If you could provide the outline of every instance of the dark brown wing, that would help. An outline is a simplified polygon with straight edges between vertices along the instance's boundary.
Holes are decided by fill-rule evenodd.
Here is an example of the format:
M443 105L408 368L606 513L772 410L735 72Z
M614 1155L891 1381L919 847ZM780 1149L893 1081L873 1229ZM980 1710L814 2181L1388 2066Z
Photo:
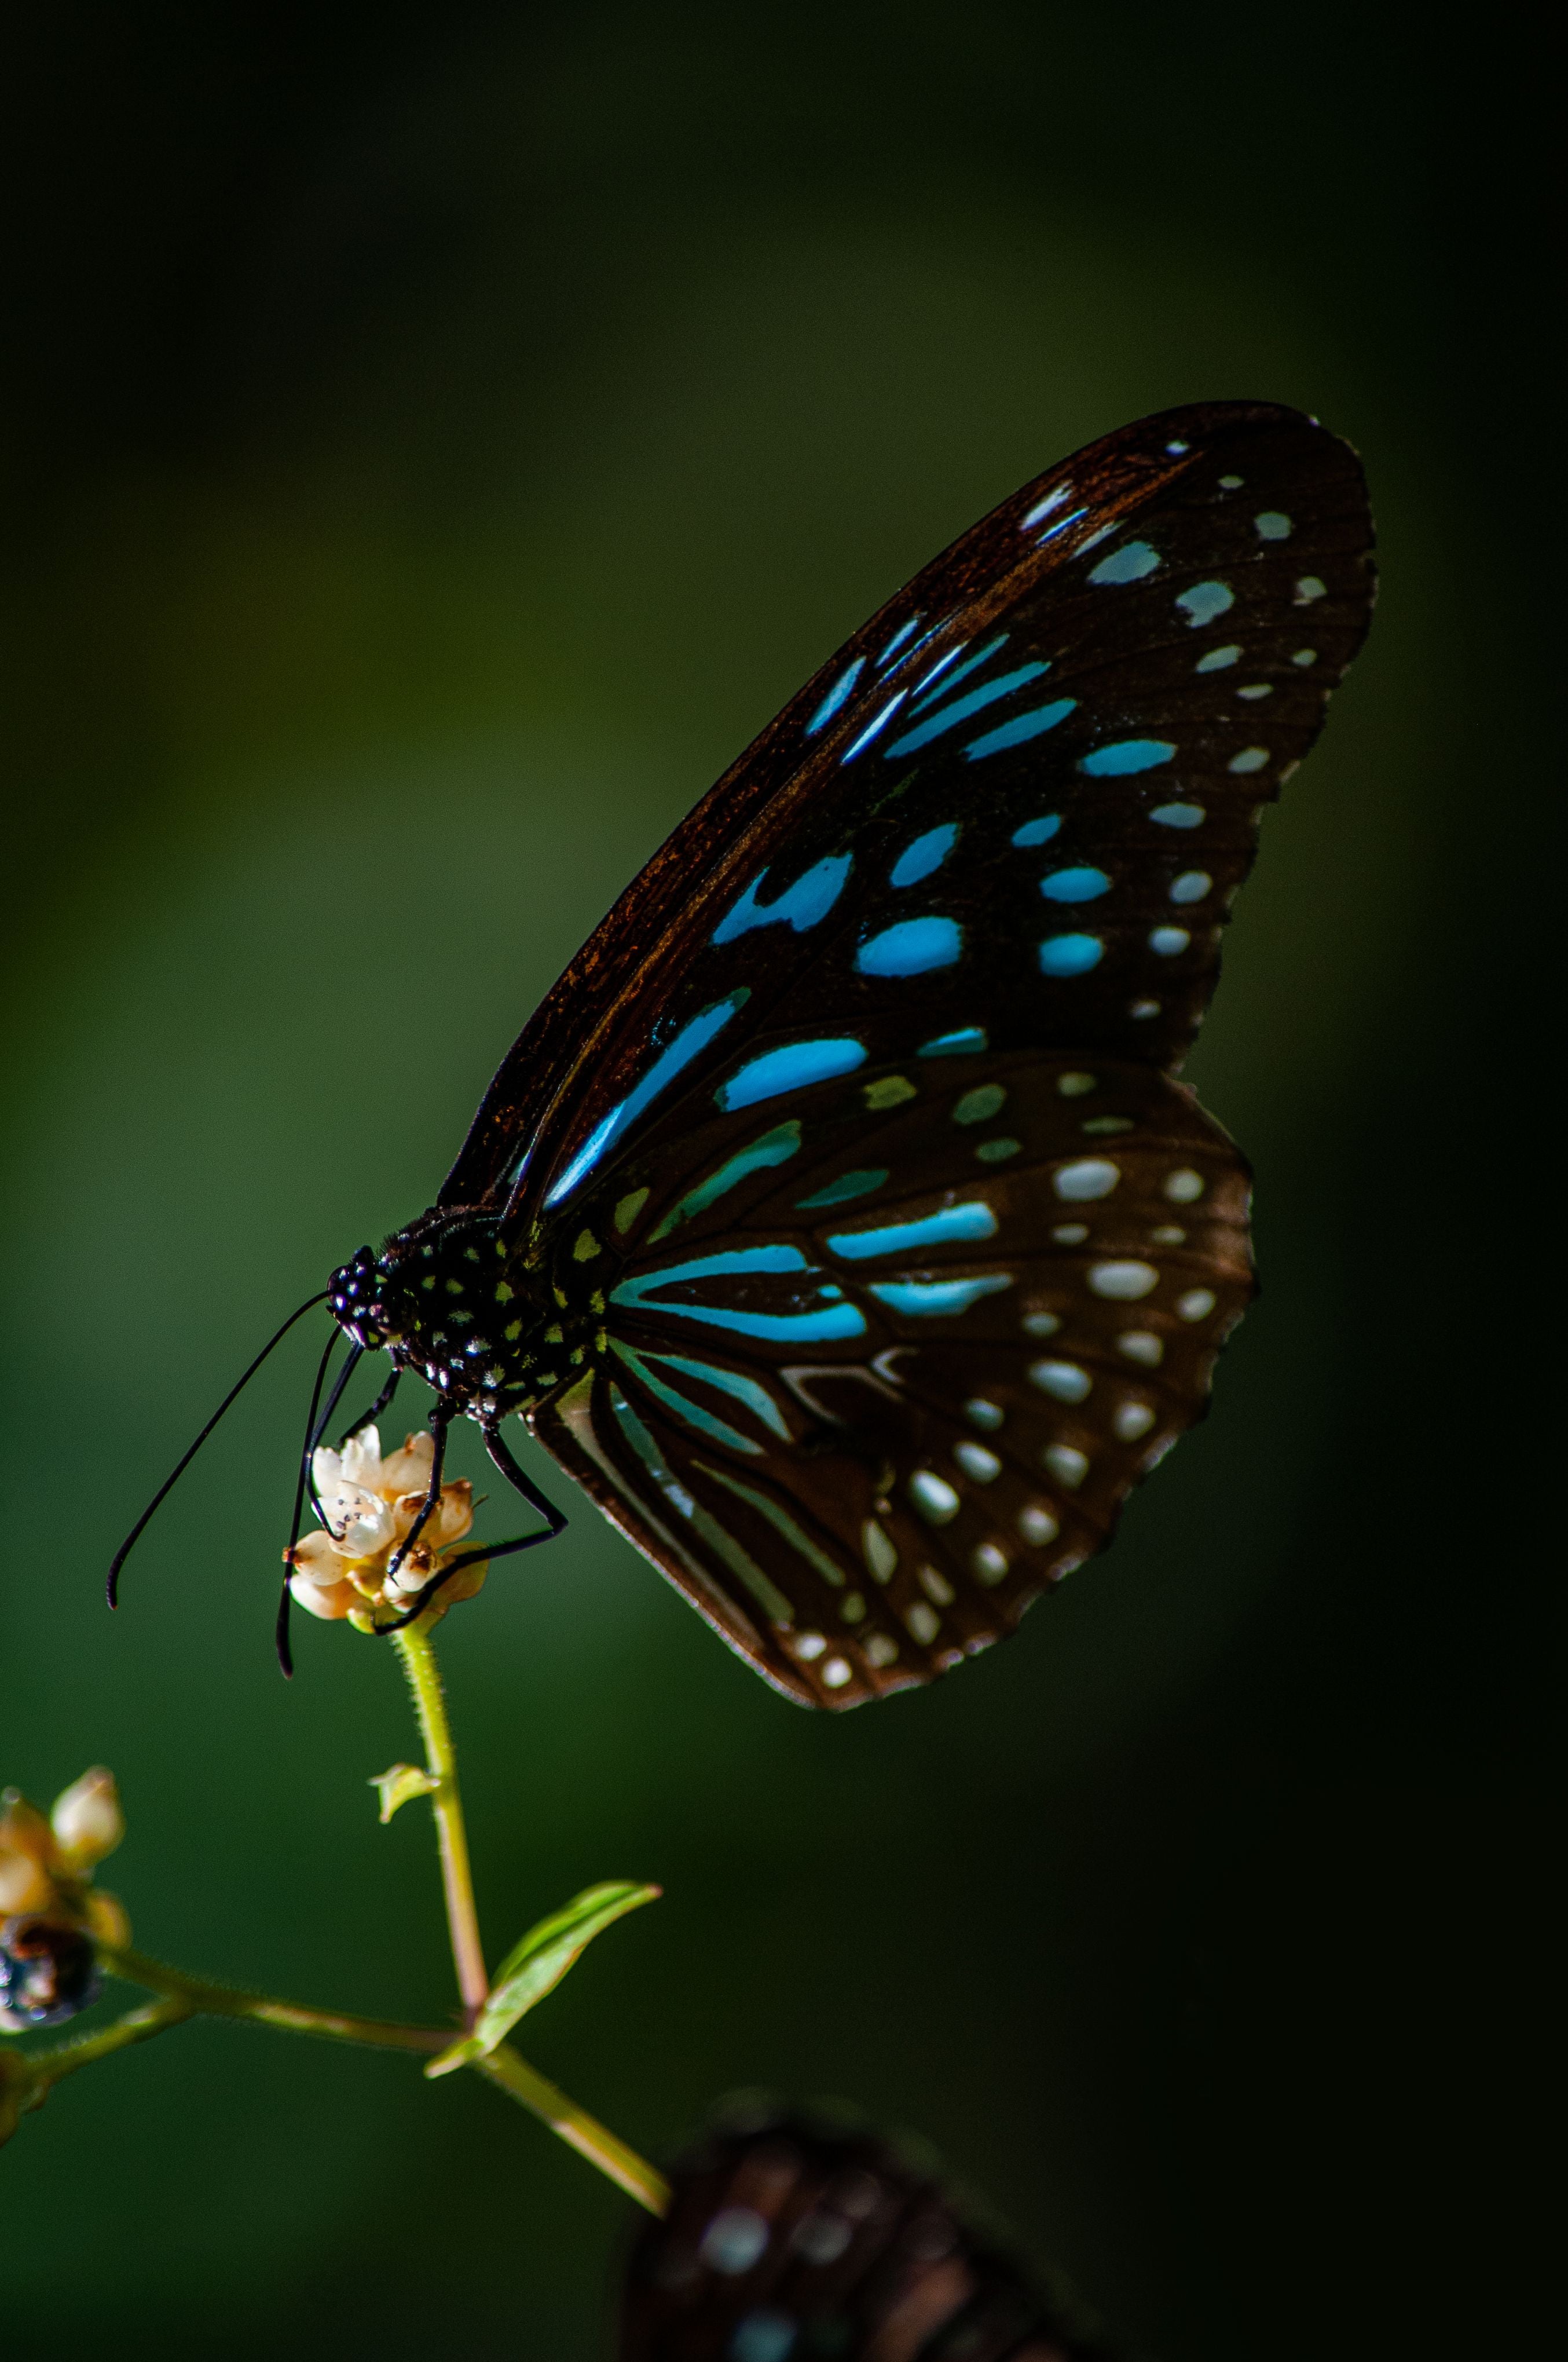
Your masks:
M709 2134L675 2163L667 2217L641 2227L630 2259L621 2309L620 2362L1110 2362L1111 2349L1064 2290L1049 2290L994 2238L974 2228L933 2175L878 2136L795 2110L758 2109Z
M1155 1070L1120 1063L971 1051L816 1085L767 1106L691 1119L674 1163L665 1126L583 1201L577 1242L608 1300L603 1358L534 1415L535 1430L609 1516L765 1678L800 1702L843 1707L933 1676L1011 1630L1032 1601L1108 1541L1127 1492L1205 1409L1215 1352L1252 1294L1244 1161L1183 1087Z
M518 1219L565 1209L691 1085L715 1089L749 1068L762 1037L851 1041L869 1065L905 1056L940 1032L979 1027L994 1047L1070 1046L1168 1067L1180 1060L1212 991L1227 906L1254 857L1256 813L1313 742L1328 695L1364 636L1372 600L1371 532L1360 468L1348 447L1300 414L1266 404L1219 403L1169 413L1121 431L1024 488L926 569L826 665L673 834L553 989L497 1075L442 1196L447 1204L513 1201Z

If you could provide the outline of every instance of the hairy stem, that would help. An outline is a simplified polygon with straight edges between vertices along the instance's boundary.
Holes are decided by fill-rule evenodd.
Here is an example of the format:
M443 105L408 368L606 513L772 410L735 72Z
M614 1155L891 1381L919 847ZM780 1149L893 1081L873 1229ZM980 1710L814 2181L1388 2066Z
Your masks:
M104 1964L114 1973L184 2004L183 2014L246 2018L282 2030L356 2044L433 2055L451 2041L450 2034L433 2028L311 2007L197 1977L126 1948L99 1947Z
M79 2070L189 2019L195 2014L195 2005L178 1994L168 1994L131 2010L106 2027L49 2048L16 2055L16 2063L23 2088L23 2105L38 2106L53 2083Z
M323 2010L200 1979L129 1948L100 1947L104 1965L113 1973L158 1992L159 2002L130 2013L103 2033L26 2058L29 2075L47 2083L77 2067L198 2014L244 2018L281 2030L362 2045L433 2056L450 2045L451 2031ZM666 2211L669 2186L650 2164L530 2065L508 2044L475 2063L477 2071L525 2107L622 2191L656 2215Z
M488 1976L482 1948L450 1726L430 1633L417 1623L393 1634L408 1676L425 1747L427 1772L435 1784L430 1794L437 1832L449 1929L458 1987L470 2027L488 1994Z

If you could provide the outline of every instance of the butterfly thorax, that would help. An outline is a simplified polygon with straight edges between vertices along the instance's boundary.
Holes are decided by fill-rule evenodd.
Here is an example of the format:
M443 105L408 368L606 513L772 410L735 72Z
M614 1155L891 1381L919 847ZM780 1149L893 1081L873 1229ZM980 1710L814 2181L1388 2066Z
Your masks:
M453 1406L481 1419L528 1407L588 1359L602 1342L603 1297L579 1269L554 1273L541 1248L506 1231L496 1216L434 1208L387 1240L378 1251L365 1247L333 1276L328 1298L334 1318L356 1344L386 1351L400 1366L414 1371Z

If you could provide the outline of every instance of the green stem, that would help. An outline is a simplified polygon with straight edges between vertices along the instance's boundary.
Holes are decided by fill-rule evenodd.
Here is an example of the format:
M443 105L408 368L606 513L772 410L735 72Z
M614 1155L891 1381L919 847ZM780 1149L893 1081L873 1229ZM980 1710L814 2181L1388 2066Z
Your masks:
M194 2005L180 1995L170 1994L135 2008L93 2035L77 2037L53 2047L17 2055L16 2062L24 2090L24 2106L39 2106L52 2084L73 2072L119 2050L148 2038L195 2014Z
M430 1633L417 1623L393 1634L407 1673L425 1747L427 1772L435 1784L430 1794L437 1832L449 1929L458 1987L470 2027L488 1995L489 1982L482 1948L450 1725Z
M650 2213L661 2217L668 2209L671 2194L669 2184L641 2157L525 2061L510 2045L504 2044L475 2063L477 2071L528 2108L569 2146Z
M197 2014L246 2018L282 2030L356 2044L433 2056L451 2045L451 2031L322 2010L198 1978L126 1948L100 1947L103 1963L111 1972L159 1993L160 2002L130 2013L102 2034L27 2057L27 2068L49 2079ZM667 2183L644 2159L530 2065L508 2044L475 2063L477 2071L525 2107L615 2184L656 2215L665 2212L670 2195Z
M362 2045L433 2055L450 2042L451 2036L437 2029L311 2007L199 1978L126 1948L99 1947L104 1965L115 1974L184 2003L184 2015L202 2014L247 2018L281 2030Z

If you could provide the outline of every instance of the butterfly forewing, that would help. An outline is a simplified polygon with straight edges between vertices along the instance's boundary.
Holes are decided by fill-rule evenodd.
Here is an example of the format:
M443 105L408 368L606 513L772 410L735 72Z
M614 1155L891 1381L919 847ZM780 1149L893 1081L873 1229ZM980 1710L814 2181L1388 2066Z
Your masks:
M1310 746L1371 612L1371 525L1355 455L1306 416L1267 404L1223 403L1165 414L1105 439L1006 501L891 602L806 685L667 842L573 963L501 1066L442 1198L499 1218L499 1251L553 1274L561 1353L531 1381L535 1430L613 1519L758 1670L801 1702L840 1706L920 1682L1013 1628L1029 1602L1107 1541L1127 1491L1204 1408L1215 1352L1251 1294L1244 1162L1173 1076L1213 991L1223 925L1254 855L1258 813Z
M769 1680L811 1704L847 1705L931 1676L1013 1628L1030 1601L1106 1542L1129 1487L1204 1409L1215 1351L1251 1294L1243 1160L1182 1087L1146 1067L970 1050L858 1074L723 1115L685 1101L678 1154L656 1140L584 1196L575 1248L605 1299L604 1358L535 1414L537 1430L630 1535Z
M1212 992L1227 905L1254 855L1256 813L1317 735L1326 698L1363 636L1371 602L1370 529L1359 466L1345 446L1299 414L1265 405L1222 404L1168 414L1111 437L1014 496L916 579L831 660L677 830L572 965L501 1068L443 1195L453 1205L515 1197L519 1214L566 1206L692 1083L744 1080L762 1038L853 1045L870 1065L905 1055L946 1032L980 1028L994 1047L1067 1043L1168 1066L1182 1056Z
M933 2176L874 2135L779 2110L713 2133L674 2165L669 2213L641 2230L629 2263L621 2315L620 2362L1103 2362L1110 2351L1063 2293L1047 2291L995 2241L973 2230Z

